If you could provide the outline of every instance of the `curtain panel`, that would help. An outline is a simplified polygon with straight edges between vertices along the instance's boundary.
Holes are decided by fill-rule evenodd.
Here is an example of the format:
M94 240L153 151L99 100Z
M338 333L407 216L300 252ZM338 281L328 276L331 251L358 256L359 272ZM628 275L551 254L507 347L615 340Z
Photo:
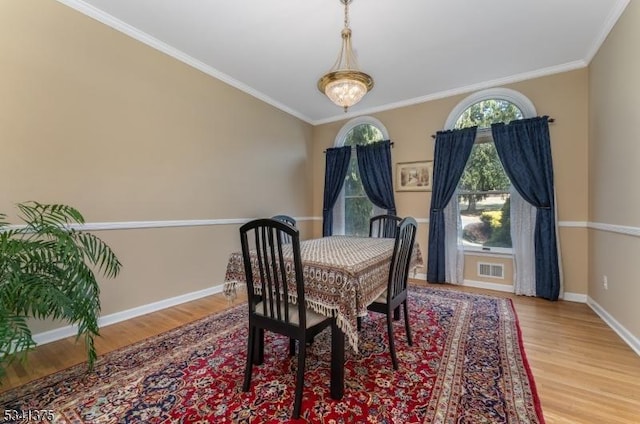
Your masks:
M345 146L343 147L331 148L327 149L326 154L325 177L323 203L323 236L331 236L333 228L333 209L344 183L351 156L351 146Z
M513 121L508 124L492 124L492 132L497 152L507 174L518 193L529 203L537 208L534 236L535 264L536 295L551 300L558 300L561 287L556 228L555 203L555 193L550 139L547 116Z
M537 212L537 208L530 204L519 194L512 184L510 188L510 199L511 231L512 247L514 262L514 291L516 295L536 296L535 248L534 242L535 238L535 225Z
M457 189L444 209L445 241L445 282L453 284L463 284L464 278L464 247L462 241L462 225L459 206L457 199Z
M438 132L436 136L434 158L433 183L430 212L427 269L427 281L434 283L446 283L445 238L445 224L444 209L452 198L471 152L476 136L477 126L463 129Z
M357 145L356 149L359 172L361 177L364 190L371 202L377 206L386 209L388 214L392 215L396 215L396 207L395 203L392 176L391 144L389 140L386 140L366 145Z

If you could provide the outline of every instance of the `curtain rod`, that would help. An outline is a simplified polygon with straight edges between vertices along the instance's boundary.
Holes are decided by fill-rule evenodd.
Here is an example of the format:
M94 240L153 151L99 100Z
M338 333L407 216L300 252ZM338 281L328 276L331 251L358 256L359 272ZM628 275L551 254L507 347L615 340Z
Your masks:
M394 142L390 142L391 147L393 148L394 144ZM355 146L351 146L351 149L353 150L357 147ZM326 153L326 150L324 150L323 153Z
M548 121L550 123L554 123L555 121L555 119L553 118L549 118ZM434 139L437 137L435 136L437 135L433 134L430 136Z

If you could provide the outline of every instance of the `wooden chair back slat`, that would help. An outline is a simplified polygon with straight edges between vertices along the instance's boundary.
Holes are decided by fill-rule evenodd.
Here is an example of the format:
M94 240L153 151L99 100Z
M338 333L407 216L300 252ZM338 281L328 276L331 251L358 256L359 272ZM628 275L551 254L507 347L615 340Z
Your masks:
M290 289L294 289L298 305L298 321L301 325L305 322L304 303L303 276L300 255L299 230L280 220L268 218L251 221L240 228L242 251L249 298L251 308L262 302L260 313L264 316L288 324L292 322L289 311L290 295ZM288 262L294 266L288 266L293 275L288 275L287 268ZM290 287L291 282L295 283Z
M241 243L247 289L249 309L249 325L245 374L242 388L245 393L250 388L253 365L264 363L264 332L269 331L289 337L289 353L293 357L297 346L298 364L296 379L296 388L292 418L296 419L300 417L304 384L304 376L307 346L320 331L331 326L333 339L333 331L338 331L333 317L320 315L306 308L304 289L303 269L301 257L299 231L292 224L280 219L262 218L245 223L240 229Z
M397 233L399 222L400 224L401 219L400 217L393 215L384 214L375 216L370 219L369 234L370 237L385 238L395 238Z
M391 299L407 290L408 272L409 274L411 258L417 230L417 223L413 217L407 217L401 220L396 237L389 276L388 292Z
M275 219L286 223L295 228L296 226L296 221L293 217L286 215L285 215L279 214L281 215L276 215L271 218ZM283 243L291 243L291 237L285 234L281 234Z

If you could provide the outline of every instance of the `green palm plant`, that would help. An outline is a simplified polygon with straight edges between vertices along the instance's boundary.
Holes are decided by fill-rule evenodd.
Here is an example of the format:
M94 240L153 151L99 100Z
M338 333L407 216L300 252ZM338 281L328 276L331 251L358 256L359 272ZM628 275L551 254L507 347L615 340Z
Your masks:
M28 325L29 317L60 319L78 327L76 341L83 336L87 353L89 370L93 369L97 356L93 338L99 335L98 319L100 312L100 290L94 271L98 272L109 278L115 278L120 270L121 264L109 246L96 236L78 229L76 224L84 224L84 218L77 209L66 205L26 202L17 205L19 217L25 225L10 225L6 220L8 215L0 213L0 379L5 375L7 366L15 359L26 360L28 351L37 346Z

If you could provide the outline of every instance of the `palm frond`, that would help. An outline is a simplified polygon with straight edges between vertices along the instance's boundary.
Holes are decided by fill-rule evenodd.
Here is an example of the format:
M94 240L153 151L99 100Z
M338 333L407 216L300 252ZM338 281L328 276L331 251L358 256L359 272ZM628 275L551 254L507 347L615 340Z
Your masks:
M99 271L109 278L113 278L117 276L121 267L121 263L109 246L93 234L74 231L72 233L83 248L83 252L90 262L92 264L97 266Z
M32 349L37 345L34 341L25 316L14 315L0 303L0 380L5 374L6 369L15 359L25 360L27 352Z
M94 270L109 278L117 277L122 265L110 247L94 234L71 228L71 224L84 224L84 218L76 208L59 204L41 204L37 202L26 202L18 205L20 219L26 224L22 227L6 228L10 225L5 222L6 214L0 214L0 353L0 380L6 366L16 357L21 357L22 352L35 347L27 322L26 317L61 319L78 326L77 339L83 337L87 351L88 365L91 370L97 357L93 338L99 335L98 318L100 314L100 289Z

